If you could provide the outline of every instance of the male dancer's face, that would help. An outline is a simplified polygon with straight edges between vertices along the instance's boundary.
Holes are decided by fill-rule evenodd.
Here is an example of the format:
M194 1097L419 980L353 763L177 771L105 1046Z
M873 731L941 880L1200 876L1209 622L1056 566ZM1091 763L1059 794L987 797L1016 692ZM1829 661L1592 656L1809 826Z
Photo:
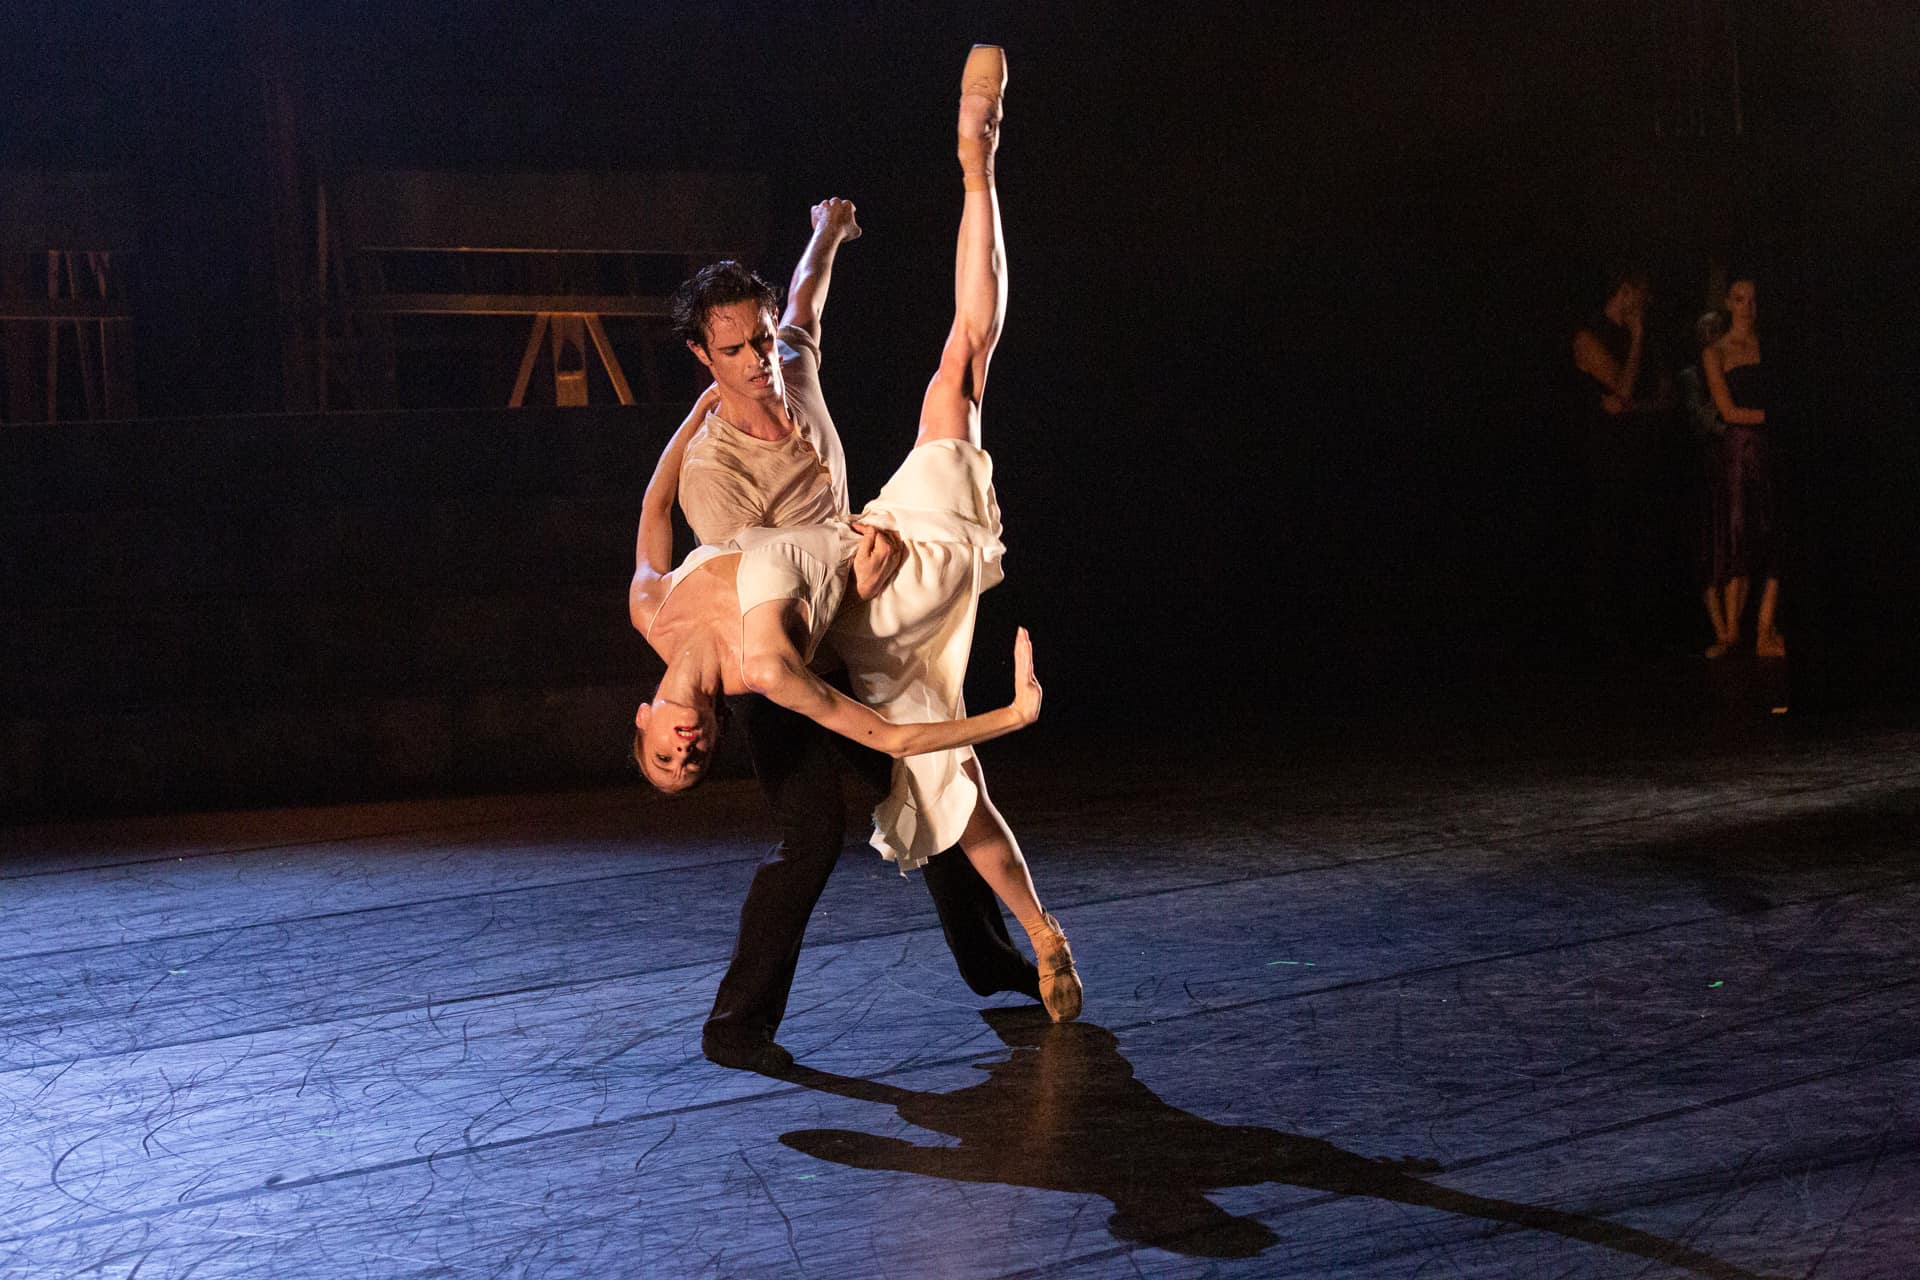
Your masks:
M692 352L709 371L725 398L760 403L776 408L784 403L784 385L775 343L776 325L772 312L747 299L709 309L706 320L708 341L704 346L688 343Z

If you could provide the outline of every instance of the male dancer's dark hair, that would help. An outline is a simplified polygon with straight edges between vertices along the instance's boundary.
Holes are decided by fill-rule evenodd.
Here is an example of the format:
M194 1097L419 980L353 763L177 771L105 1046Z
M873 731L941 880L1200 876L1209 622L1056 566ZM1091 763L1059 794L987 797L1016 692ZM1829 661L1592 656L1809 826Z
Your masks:
M704 348L708 341L706 322L710 309L745 300L755 301L761 309L778 312L780 291L739 262L729 259L709 264L698 271L677 288L670 301L669 317L676 337Z

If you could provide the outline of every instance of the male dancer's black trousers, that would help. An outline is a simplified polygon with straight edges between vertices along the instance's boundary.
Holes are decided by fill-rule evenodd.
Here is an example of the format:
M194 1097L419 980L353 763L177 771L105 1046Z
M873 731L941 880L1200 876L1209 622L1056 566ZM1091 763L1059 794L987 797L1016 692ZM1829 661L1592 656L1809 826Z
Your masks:
M704 1034L741 1045L771 1041L785 1012L805 928L842 850L846 836L846 802L842 789L842 769L849 769L876 800L890 785L892 759L823 729L810 720L754 694L729 699L736 727L745 731L755 772L782 839L756 869L742 911L738 937ZM1037 999L1037 970L1012 944L997 898L957 847L934 857L922 870L961 976L978 995L1014 990ZM828 679L845 691L844 672Z

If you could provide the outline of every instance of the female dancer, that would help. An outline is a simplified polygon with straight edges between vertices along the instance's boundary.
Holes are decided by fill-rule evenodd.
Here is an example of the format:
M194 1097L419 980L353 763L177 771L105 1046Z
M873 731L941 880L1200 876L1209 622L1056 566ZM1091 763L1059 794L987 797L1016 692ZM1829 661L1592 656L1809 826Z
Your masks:
M1720 562L1724 557L1722 544L1727 511L1726 470L1722 457L1726 424L1721 420L1701 367L1704 352L1724 334L1727 326L1725 314L1716 306L1701 315L1693 324L1693 360L1680 371L1687 414L1692 426L1699 468L1694 487L1700 515L1696 559L1701 577L1702 598L1716 641L1707 649L1707 658L1723 656L1732 643L1725 614L1725 593Z
M988 457L981 448L980 402L1006 302L1005 260L993 173L1006 71L1000 49L979 45L967 61L958 118L964 198L955 262L955 313L936 374L925 393L915 447L858 521L783 529L750 529L725 545L701 547L671 572L670 503L681 451L670 445L656 472L642 516L629 616L668 665L654 699L636 711L635 759L649 779L669 791L697 782L719 732L715 712L721 693L756 692L832 731L896 757L892 792L875 812L874 845L905 872L956 842L1028 933L1039 965L1041 999L1056 1022L1078 1016L1082 990L1065 934L1040 905L1019 846L986 792L973 745L1033 723L1042 703L1026 632L1015 639L1015 700L992 712L966 717L961 694L979 593L1001 580L1001 528ZM841 695L807 667L829 629L859 701ZM870 566L882 541L904 553L889 581L856 581L857 600L841 612L850 570Z
M1786 645L1774 626L1780 585L1773 567L1774 518L1764 372L1755 324L1756 294L1754 279L1743 276L1731 280L1725 298L1729 322L1725 333L1701 353L1702 370L1715 406L1726 428L1721 444L1726 489L1723 513L1714 534L1714 587L1723 593L1722 608L1715 622L1725 626L1706 655L1717 659L1737 644L1752 575L1761 574L1765 580L1757 615L1755 653L1762 657L1784 657Z

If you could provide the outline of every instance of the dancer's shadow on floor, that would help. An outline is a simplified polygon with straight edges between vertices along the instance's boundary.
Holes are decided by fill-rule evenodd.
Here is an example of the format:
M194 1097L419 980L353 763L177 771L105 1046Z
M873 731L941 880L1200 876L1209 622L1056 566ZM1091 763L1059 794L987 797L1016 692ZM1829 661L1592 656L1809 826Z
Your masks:
M901 1139L845 1130L807 1129L784 1134L781 1143L816 1158L856 1168L1099 1195L1114 1205L1108 1226L1116 1238L1193 1256L1251 1257L1279 1241L1274 1232L1255 1218L1233 1216L1207 1199L1213 1189L1274 1183L1422 1206L1548 1232L1726 1280L1753 1274L1681 1244L1596 1217L1471 1195L1422 1179L1441 1168L1430 1161L1373 1159L1323 1141L1261 1127L1217 1124L1169 1105L1138 1081L1110 1031L1085 1022L1051 1025L1037 1009L994 1009L982 1014L1010 1051L1004 1061L983 1065L987 1080L949 1093L926 1093L796 1065L785 1078L812 1089L893 1107L910 1124L957 1138L958 1146L921 1146Z

